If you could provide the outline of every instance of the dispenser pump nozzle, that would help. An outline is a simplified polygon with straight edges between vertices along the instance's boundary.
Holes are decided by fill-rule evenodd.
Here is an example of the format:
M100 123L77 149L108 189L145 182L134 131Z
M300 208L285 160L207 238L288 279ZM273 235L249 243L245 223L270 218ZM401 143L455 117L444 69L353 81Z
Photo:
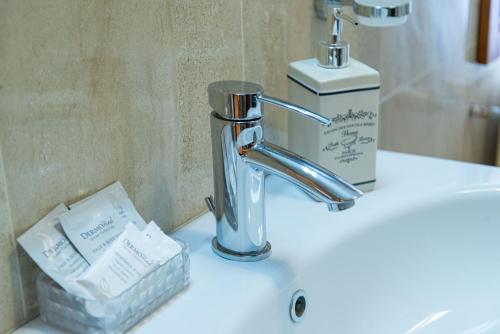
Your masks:
M342 8L337 7L333 7L328 16L328 33L324 41L319 42L318 51L318 55L317 57L319 66L331 69L337 69L345 67L349 65L349 44L342 40L343 24L346 21L354 25L358 25L358 22L353 18L345 14L344 13Z

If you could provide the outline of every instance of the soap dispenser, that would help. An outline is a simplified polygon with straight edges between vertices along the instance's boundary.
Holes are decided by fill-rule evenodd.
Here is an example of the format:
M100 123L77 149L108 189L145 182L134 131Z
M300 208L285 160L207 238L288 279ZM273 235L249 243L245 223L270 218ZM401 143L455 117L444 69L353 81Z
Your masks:
M290 150L294 151L337 174L364 191L373 190L375 183L376 153L377 147L380 81L378 71L354 59L349 57L349 44L342 39L343 24L346 22L357 25L356 20L346 15L342 7L330 6L328 18L328 32L325 39L318 44L317 58L303 60L290 63L288 69L288 89L290 101L305 107L332 120L331 125L327 128L318 126L316 123L300 120L294 115L289 116L288 142Z

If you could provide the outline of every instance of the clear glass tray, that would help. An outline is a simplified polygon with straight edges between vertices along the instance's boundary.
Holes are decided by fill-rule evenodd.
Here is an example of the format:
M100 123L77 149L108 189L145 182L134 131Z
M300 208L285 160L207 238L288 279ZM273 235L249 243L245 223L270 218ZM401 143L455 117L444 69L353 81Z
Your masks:
M177 238L176 240L182 247L182 252L157 269L146 276L139 282L115 298L104 300L89 300L70 294L63 289L43 272L37 278L38 301L40 308L40 315L42 320L54 326L77 333L122 333L137 323L158 307L164 303L189 284L189 249L187 244Z

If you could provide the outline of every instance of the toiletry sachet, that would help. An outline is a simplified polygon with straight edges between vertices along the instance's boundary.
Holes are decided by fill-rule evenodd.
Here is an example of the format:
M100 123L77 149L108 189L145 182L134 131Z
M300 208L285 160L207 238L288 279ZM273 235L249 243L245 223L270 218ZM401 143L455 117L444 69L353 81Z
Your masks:
M128 195L126 191L122 185L119 181L116 182L102 189L91 195L84 198L79 201L69 205L70 210L84 203L88 200L97 196L101 196L104 195L109 197L107 198L114 197L118 200L122 198L128 198Z
M89 264L85 260L76 250L67 238L63 232L60 224L59 215L69 211L64 204L60 204L41 220L16 239L29 255L43 271L63 288L70 293L84 297L91 297L75 282L78 277L89 268Z
M118 202L125 203L130 200L123 194L110 198L109 194L105 193L101 193L86 200L60 216L61 225L68 238L87 261L91 264L97 260L99 256L103 253L124 230L127 224L131 223L141 230L145 228L146 224L137 212L132 204L130 205L116 206Z
M177 242L163 232L157 224L153 221L151 221L142 232L143 235L150 240L149 244L151 244L156 250L160 255L166 261L181 252L182 248Z
M163 264L171 258L180 253L181 247L173 240L161 232L154 222L150 222L145 230L141 231L134 225L128 224L123 232L98 260L92 264L90 268L79 278L78 283L97 299L104 299L116 297L142 279L143 277Z
M138 226L140 229L146 225L145 221L143 219L137 211L134 205L130 199L127 192L119 181L118 181L105 188L69 206L70 210L72 210L81 205L87 201L96 197L104 197L108 199L116 209L122 214L123 218L127 219L131 222Z

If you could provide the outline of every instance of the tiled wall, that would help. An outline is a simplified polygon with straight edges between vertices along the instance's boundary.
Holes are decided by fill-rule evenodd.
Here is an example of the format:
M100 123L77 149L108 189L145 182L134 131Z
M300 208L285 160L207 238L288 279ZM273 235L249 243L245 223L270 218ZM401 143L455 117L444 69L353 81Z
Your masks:
M496 124L480 119L469 119L469 107L470 103L500 104L500 61L487 66L474 63L477 41L478 16L479 0L446 0L442 1L420 0L414 2L414 14L406 25L398 29L392 29L380 37L379 59L371 64L382 71L383 92L381 110L380 146L386 149L482 163L494 163L496 140ZM368 62L372 61L368 51L359 56Z
M212 189L210 143L206 87L210 81L225 79L244 79L261 83L269 94L287 98L286 69L288 62L313 56L316 42L323 24L314 17L311 0L118 0L71 1L3 0L0 4L0 286L0 333L7 331L36 315L34 280L36 269L21 249L15 247L15 238L60 202L71 202L116 180L123 183L146 220L154 219L169 231L204 210L203 199ZM380 144L382 148L481 162L491 162L494 154L494 128L481 120L470 121L467 116L468 102L500 103L500 65L480 66L466 62L475 47L475 28L478 0L416 0L414 13L406 26L381 30L348 28L346 36L352 42L352 55L380 70L383 82ZM286 145L286 112L269 109L266 116L269 140Z

